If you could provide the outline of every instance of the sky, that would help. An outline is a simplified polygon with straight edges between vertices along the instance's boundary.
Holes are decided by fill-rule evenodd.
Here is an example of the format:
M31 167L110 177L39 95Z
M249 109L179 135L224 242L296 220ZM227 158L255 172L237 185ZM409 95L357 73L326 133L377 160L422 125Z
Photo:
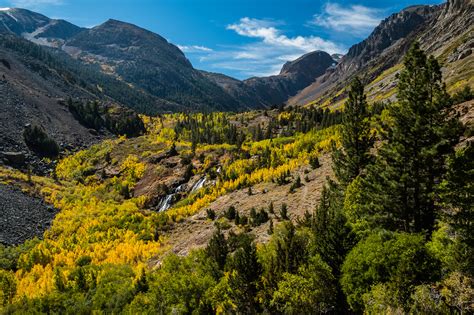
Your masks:
M213 72L219 72L239 79L277 74L284 63L311 51L322 50L331 53L346 53L350 46L359 42L368 36L377 25L387 16L413 4L440 4L443 0L352 0L348 1L334 0L0 0L0 7L21 7L41 13L51 18L60 18L83 27L93 27L102 23L111 18L135 24L159 34L180 48L184 52L195 68Z

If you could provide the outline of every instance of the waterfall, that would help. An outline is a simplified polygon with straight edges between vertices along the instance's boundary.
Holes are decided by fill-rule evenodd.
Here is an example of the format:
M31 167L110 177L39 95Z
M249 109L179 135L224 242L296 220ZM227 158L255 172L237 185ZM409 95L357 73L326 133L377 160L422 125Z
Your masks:
M169 194L164 197L160 202L158 206L158 212L166 211L167 210L171 207L174 200L174 197L176 194L185 190L185 184L182 184L180 185L174 189L173 189L172 193Z
M172 200L174 196L174 194L169 194L161 200L158 209L159 209L158 212L160 212L165 211L171 207Z
M205 176L201 177L192 187L191 192L192 193L202 188L204 185L206 181L206 177Z

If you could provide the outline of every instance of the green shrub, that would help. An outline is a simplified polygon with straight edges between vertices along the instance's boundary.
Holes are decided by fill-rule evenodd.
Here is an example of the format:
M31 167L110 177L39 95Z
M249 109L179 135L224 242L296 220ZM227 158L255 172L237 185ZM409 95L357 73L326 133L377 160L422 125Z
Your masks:
M58 145L46 132L41 126L33 125L28 125L24 130L23 135L26 145L33 151L38 154L42 156L49 157L54 157L58 156L60 149Z

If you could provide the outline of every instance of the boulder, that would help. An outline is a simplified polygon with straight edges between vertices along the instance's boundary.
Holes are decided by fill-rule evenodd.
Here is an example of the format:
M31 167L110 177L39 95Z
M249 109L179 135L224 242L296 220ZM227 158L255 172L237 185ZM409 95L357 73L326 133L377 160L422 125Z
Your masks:
M8 164L19 166L24 165L25 161L25 157L26 157L24 152L1 152L1 154L0 154L3 160Z

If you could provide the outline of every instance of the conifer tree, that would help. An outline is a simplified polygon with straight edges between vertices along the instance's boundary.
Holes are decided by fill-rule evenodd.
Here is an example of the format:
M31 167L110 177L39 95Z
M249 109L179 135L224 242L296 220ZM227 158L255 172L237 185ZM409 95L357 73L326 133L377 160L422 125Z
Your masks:
M372 147L374 140L370 133L369 119L370 115L367 106L366 97L364 93L364 86L357 77L352 81L348 100L345 105L341 134L342 147L334 152L332 159L334 172L339 183L345 188L354 178L358 176L365 167L371 161L370 148Z
M432 230L436 213L434 195L435 184L439 182L444 172L444 161L447 154L452 153L453 146L459 138L460 132L459 122L455 116L449 113L450 98L442 81L440 67L435 58L426 56L416 42L406 55L404 62L405 68L399 75L398 92L398 102L389 107L391 119L385 142L378 152L377 162L369 168L368 176L356 183L360 187L351 187L358 196L348 210L353 218L364 218L367 222L363 224L368 229L378 227L413 232L428 231Z
M228 246L225 237L221 231L218 228L214 233L207 246L206 251L207 256L214 260L217 264L221 271L223 270L228 252Z

